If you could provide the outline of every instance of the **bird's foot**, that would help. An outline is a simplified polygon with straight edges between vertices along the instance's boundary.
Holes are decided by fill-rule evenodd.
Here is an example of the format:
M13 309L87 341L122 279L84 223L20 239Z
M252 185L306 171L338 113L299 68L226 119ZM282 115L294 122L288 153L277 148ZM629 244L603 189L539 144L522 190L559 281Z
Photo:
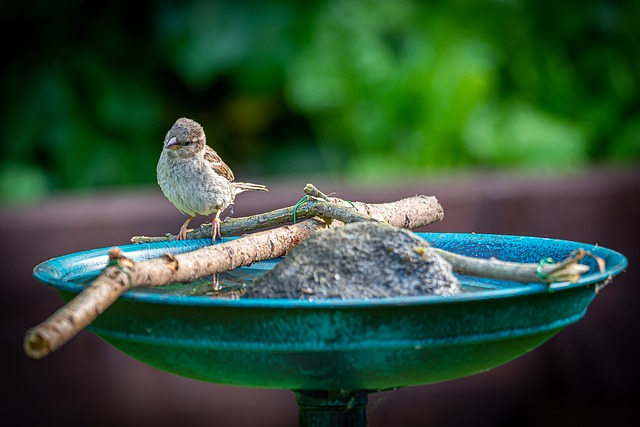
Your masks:
M215 243L216 238L218 238L222 239L220 228L220 224L221 222L220 220L217 216L213 219L212 224L212 243Z
M187 238L187 233L194 230L190 229L187 229L187 227L190 222L190 221L194 218L190 215L181 227L177 236L177 240L186 240Z
M180 231L176 237L176 240L187 240L187 233L193 230L185 230L184 232Z
M187 233L188 233L194 230L185 228L183 229L181 228L176 238L178 240L187 240Z

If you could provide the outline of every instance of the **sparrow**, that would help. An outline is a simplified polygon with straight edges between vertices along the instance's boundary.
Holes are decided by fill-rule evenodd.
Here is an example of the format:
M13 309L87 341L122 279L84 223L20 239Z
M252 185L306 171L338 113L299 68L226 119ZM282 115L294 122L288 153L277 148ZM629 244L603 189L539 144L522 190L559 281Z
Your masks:
M268 191L264 185L249 183L235 182L234 174L214 150L206 144L206 138L203 128L199 123L187 118L179 118L170 129L166 135L163 148L157 166L157 181L164 195L177 209L188 217L180 229L177 240L186 240L187 226L196 215L206 216L215 214L212 224L212 242L215 242L216 236L220 237L220 214L234 202L236 195L245 191Z

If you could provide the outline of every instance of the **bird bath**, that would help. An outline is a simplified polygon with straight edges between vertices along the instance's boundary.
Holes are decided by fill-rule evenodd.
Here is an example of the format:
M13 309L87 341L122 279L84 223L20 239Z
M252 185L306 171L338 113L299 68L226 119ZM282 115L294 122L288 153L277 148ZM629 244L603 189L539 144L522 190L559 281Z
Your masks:
M228 299L163 293L155 289L136 289L124 294L88 328L121 351L154 367L179 375L208 382L240 386L286 389L296 392L301 426L365 426L367 393L407 386L449 380L488 370L505 363L535 348L583 316L600 287L626 267L627 259L619 253L602 247L569 241L521 236L439 233L418 233L436 247L464 255L535 264L543 258L563 259L574 249L583 248L606 261L606 271L602 274L591 259L584 260L592 268L576 283L528 284L460 276L460 281L468 291L452 297L432 296L345 300ZM35 266L34 275L40 282L53 286L67 301L83 289L82 282L99 273L108 263L108 247L61 256ZM121 246L126 256L138 260L197 249L211 243L206 239ZM275 266L278 260L261 262L239 270L255 276Z

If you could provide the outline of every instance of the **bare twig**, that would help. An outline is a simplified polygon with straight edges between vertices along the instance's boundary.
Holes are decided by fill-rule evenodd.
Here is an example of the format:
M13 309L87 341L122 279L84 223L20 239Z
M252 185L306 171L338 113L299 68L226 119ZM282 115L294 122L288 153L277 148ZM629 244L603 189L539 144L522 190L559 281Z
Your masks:
M334 198L332 199L319 190L312 184L308 183L305 187L303 191L304 191L304 193L312 197L318 198L324 200L328 202L334 202L342 199Z
M465 275L522 282L526 283L539 282L548 283L568 281L574 282L580 279L581 275L589 271L590 267L586 265L577 263L586 256L594 258L597 262L601 271L604 271L603 260L586 251L581 249L572 253L564 260L558 263L522 263L508 262L495 259L483 259L464 256L433 247L436 252L452 265L455 272Z
M114 248L109 252L110 263L94 281L71 301L39 325L27 331L24 342L24 351L29 357L40 359L59 348L93 321L121 295L130 288L160 286L176 282L189 282L201 277L249 265L261 260L276 258L284 255L314 231L326 227L325 223L318 219L311 219L300 223L249 235L237 240L206 247L187 253L176 255L167 254L162 257L136 262L124 257L120 249Z
M440 221L444 216L444 210L435 197L429 196L415 196L390 203L378 204L370 204L358 202L349 202L336 198L329 198L310 184L306 185L304 192L309 196L306 201L297 206L292 206L241 218L226 218L221 224L221 233L226 236L234 235L283 224L294 222L294 210L299 221L317 216L326 219L330 218L346 223L362 221L385 221L392 225L405 228L414 229ZM198 228L187 232L187 239L211 238L211 224L204 224ZM130 240L134 243L145 243L163 241L169 241L177 239L176 235L168 234L164 236L151 237L145 236L135 236Z

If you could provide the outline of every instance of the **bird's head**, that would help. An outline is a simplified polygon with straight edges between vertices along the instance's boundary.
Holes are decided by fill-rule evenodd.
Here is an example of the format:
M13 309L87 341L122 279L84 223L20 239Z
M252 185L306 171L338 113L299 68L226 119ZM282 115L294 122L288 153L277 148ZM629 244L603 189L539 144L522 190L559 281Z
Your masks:
M187 118L179 118L174 124L168 132L164 141L164 149L173 151L178 155L182 157L189 157L194 156L203 150L206 144L206 140L203 128L199 123Z

